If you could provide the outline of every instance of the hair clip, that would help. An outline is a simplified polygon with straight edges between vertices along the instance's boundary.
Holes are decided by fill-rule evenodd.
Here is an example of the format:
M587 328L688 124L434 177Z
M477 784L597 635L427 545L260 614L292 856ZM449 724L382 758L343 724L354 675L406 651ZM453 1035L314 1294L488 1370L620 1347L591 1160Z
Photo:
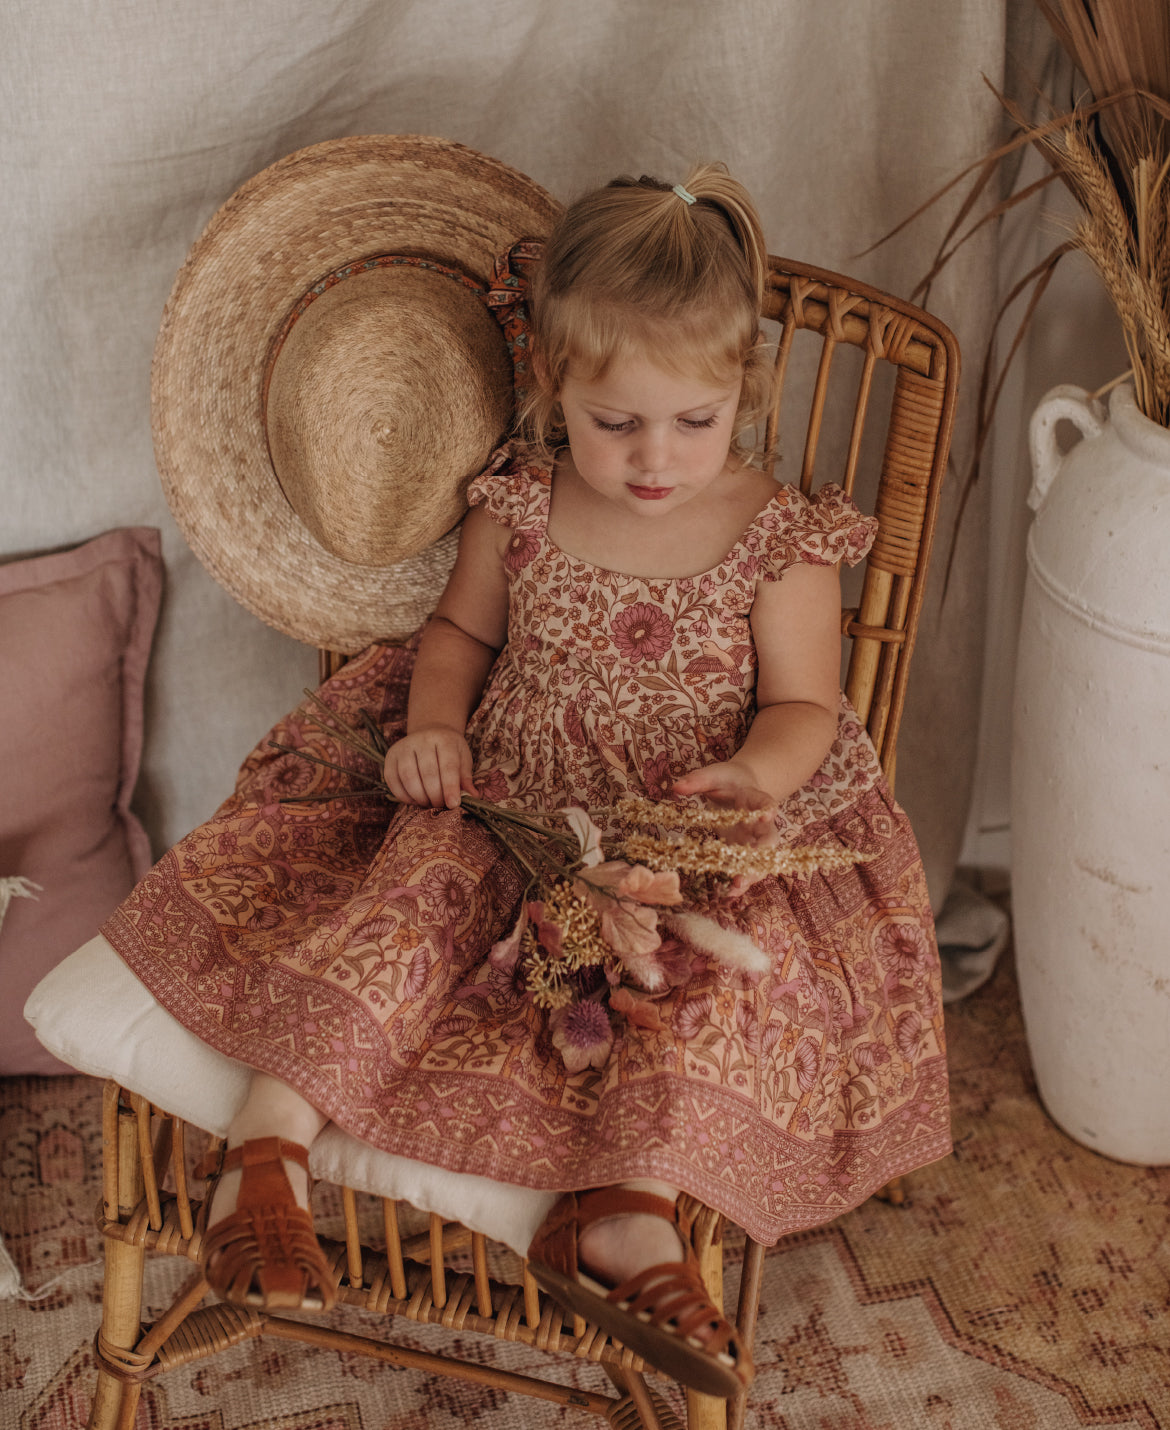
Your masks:
M672 191L685 201L689 205L695 204L696 199L681 183L673 186Z

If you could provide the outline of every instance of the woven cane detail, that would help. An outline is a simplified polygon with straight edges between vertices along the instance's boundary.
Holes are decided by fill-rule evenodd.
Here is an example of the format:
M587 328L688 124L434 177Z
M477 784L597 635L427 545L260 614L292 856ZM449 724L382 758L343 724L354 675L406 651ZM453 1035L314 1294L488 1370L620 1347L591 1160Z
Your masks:
M606 1413L606 1419L613 1430L642 1430L646 1423L635 1400L629 1396L625 1396ZM658 1422L659 1430L684 1430L682 1423L673 1410L660 1399L656 1394L650 1393L650 1399Z
M242 1307L222 1303L193 1312L161 1346L158 1353L157 1370L162 1371L203 1358L262 1334L266 1319L260 1314Z
M783 310L783 321L786 326L789 322L796 328L803 328L811 325L811 319L806 318L804 307L805 301L812 298L818 285L811 281L794 274L789 279L788 291Z
M870 307L867 343L869 350L877 357L899 365L904 362L911 342L918 336L919 324L912 316L898 313L882 305L874 304Z
M135 1349L118 1346L108 1340L99 1328L94 1343L95 1356L103 1370L122 1383L139 1383L149 1375L153 1357L140 1355Z
M938 424L944 396L944 385L902 367L897 380L881 485L875 513L879 522L879 531L869 557L870 567L899 575L913 575L916 571L933 466L934 445L926 433Z
M843 290L832 288L827 291L827 327L829 335L837 342L848 341L845 320L850 313L865 301L860 295L849 293Z

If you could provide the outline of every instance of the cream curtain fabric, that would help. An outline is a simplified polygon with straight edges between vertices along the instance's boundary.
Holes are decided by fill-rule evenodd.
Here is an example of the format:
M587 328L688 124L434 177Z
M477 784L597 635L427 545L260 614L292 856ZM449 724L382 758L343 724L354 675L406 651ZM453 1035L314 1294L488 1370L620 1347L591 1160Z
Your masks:
M626 170L677 179L694 158L723 158L758 197L772 251L835 268L905 294L920 274L945 221L941 211L873 254L856 256L996 137L999 107L979 78L1003 76L1006 0L818 0L476 0L335 0L140 0L79 6L69 0L7 0L0 14L3 117L0 298L4 315L0 558L46 551L121 525L157 524L163 532L168 586L149 684L147 748L138 804L159 851L215 808L247 748L315 680L315 655L238 609L189 554L166 509L152 461L148 366L162 307L183 255L210 215L245 178L290 151L333 136L374 132L434 133L457 139L522 169L560 198ZM899 793L917 825L937 908L962 844L974 770L986 594L986 487L965 515L948 598L940 608L940 561L920 638L899 767ZM991 237L969 246L933 291L931 307L955 329L973 371L996 300L996 255ZM952 488L938 550L946 552L955 506ZM964 416L956 442L960 466L970 433Z

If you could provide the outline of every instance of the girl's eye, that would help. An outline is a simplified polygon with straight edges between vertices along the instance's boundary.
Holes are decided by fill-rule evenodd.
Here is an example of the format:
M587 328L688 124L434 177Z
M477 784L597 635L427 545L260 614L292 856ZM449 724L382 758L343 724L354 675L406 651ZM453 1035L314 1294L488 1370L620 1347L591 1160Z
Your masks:
M608 423L595 416L592 420L597 428L603 431L614 433L625 432L633 428L633 421L629 419L621 423ZM691 430L709 429L715 425L718 417L714 414L703 419L679 419L680 424L683 428Z

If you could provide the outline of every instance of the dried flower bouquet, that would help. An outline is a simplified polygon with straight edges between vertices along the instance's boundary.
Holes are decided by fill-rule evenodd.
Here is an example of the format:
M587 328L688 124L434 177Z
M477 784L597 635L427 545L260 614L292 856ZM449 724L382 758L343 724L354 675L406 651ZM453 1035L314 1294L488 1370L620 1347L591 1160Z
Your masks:
M529 876L515 927L489 951L492 964L521 981L537 1006L549 1011L553 1040L570 1072L604 1063L613 1040L610 1011L648 1029L661 1026L655 1000L691 978L696 951L724 967L759 975L771 966L767 954L745 936L700 910L737 897L767 875L805 876L862 862L868 856L836 846L784 846L776 842L773 806L722 808L627 797L610 808L526 812L464 794L461 807L491 832ZM357 783L349 788L283 798L282 803L374 796L394 801L381 776L388 741L374 721L362 711L363 729L354 729L311 691L305 691L315 707L317 728L373 766L373 770L340 764L303 749L271 742L277 749L341 773ZM616 825L621 835L607 846L594 815Z

